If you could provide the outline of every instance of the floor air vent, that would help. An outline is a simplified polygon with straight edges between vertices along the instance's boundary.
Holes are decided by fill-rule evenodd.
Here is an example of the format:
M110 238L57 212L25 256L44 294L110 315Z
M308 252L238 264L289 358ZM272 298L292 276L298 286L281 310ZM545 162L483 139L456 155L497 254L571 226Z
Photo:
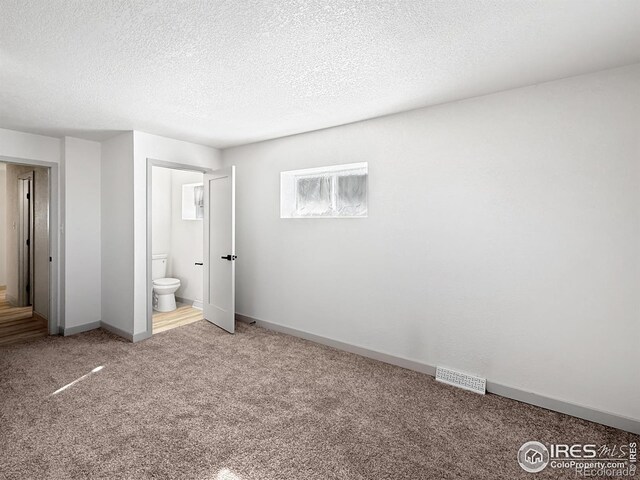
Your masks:
M486 391L486 379L472 375L464 373L441 367L436 367L436 380L441 382L484 395Z

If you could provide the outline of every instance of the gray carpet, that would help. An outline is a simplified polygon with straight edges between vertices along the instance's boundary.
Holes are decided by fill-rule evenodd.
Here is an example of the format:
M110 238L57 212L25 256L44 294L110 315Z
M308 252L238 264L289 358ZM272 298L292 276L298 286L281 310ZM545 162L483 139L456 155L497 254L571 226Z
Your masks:
M232 336L203 321L159 334L139 344L131 344L101 330L65 338L53 337L0 348L0 477L16 479L153 478L224 479L293 479L562 478L548 469L538 474L525 474L516 462L517 449L527 440L608 443L640 441L637 436L492 395L481 396L437 383L431 377L245 324ZM104 367L56 394L52 393L100 366Z

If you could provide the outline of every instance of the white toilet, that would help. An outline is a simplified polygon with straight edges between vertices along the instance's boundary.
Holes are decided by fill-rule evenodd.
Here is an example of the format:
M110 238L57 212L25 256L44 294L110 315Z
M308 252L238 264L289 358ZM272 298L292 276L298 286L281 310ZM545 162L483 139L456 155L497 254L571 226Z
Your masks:
M168 312L176 310L175 293L180 286L180 280L175 278L166 278L167 262L168 254L158 254L152 256L152 269L153 291L153 309L160 312Z

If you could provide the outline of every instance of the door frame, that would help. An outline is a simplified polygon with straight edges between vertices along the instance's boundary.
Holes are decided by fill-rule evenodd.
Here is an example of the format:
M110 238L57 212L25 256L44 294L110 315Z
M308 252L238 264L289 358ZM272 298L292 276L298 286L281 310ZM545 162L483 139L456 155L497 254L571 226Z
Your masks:
M64 318L64 242L61 241L62 229L60 225L60 219L64 216L59 187L59 180L60 168L58 163L0 155L0 163L49 168L49 203L47 227L48 233L50 262L49 263L49 300L48 325L49 335L58 335L64 330L64 323L59 321Z
M219 168L211 168L184 162L178 162L168 161L147 157L146 180L146 253L147 273L146 277L147 299L146 305L147 309L147 314L146 331L140 335L143 338L148 338L152 336L153 332L153 294L152 271L152 167L157 167L196 172L206 174L210 174Z

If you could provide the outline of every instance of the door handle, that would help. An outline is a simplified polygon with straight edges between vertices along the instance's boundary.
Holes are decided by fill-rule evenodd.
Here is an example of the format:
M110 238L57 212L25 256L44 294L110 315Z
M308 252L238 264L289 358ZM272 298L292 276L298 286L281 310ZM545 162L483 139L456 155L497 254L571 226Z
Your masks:
M195 262L195 266L196 265L202 266L204 264L201 262Z
M229 255L231 254L225 256L221 256L221 259L224 259L230 261L234 260L238 257L235 255Z

